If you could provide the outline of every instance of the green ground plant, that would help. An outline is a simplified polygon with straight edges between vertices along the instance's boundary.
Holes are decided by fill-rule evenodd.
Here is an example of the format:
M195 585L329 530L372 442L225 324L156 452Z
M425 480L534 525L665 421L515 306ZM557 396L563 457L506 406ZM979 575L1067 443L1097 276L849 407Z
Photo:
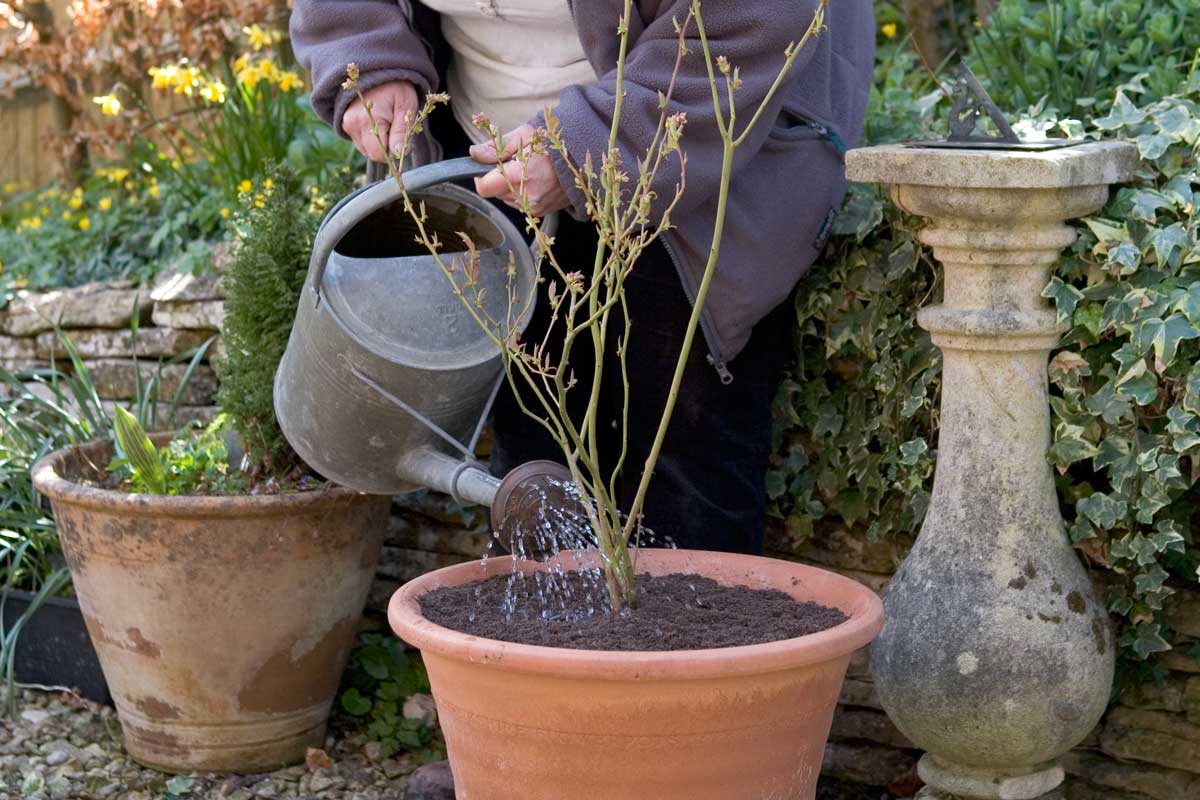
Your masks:
M418 655L407 652L404 643L395 637L377 633L362 633L359 638L343 676L339 703L342 710L355 717L368 720L367 735L381 744L385 759L402 750L414 753L421 760L427 762L444 758L444 747L433 729L422 720L405 718L403 711L405 700L414 694L431 692L425 669Z

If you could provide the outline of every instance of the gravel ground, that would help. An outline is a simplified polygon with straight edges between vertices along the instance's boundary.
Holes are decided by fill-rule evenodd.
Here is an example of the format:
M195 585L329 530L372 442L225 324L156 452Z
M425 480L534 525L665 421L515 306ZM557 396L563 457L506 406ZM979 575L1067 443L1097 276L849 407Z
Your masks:
M125 755L115 710L67 695L21 690L16 720L0 717L0 800L402 800L408 774L419 765L410 755L383 760L352 719L335 715L324 751L311 751L309 763L262 775L225 777L209 775L168 776L140 766ZM891 800L886 791L823 780L817 800Z
M297 766L262 775L225 777L209 775L170 776L139 766L125 755L115 710L65 695L23 690L18 699L18 719L0 718L0 800L332 800L401 800L407 776L419 764L410 757L379 759L377 749L347 719L334 717L324 751L311 751L308 765Z

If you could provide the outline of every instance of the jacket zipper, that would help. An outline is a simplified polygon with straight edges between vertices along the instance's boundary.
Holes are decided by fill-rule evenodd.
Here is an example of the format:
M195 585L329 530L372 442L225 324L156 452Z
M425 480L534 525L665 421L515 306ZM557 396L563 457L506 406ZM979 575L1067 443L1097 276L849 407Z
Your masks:
M734 377L728 368L727 362L719 354L719 350L716 346L717 339L713 330L713 326L707 308L701 309L700 327L709 351L706 360L715 369L722 384L727 386L733 382ZM695 295L688 285L688 279L682 267L681 262L669 239L669 234L663 234L660 239L674 266L689 304L693 309L695 305Z

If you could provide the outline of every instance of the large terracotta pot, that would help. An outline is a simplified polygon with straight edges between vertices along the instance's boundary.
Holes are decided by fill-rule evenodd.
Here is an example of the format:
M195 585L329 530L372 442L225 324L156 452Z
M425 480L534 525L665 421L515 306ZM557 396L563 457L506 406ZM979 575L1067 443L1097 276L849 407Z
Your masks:
M322 746L328 715L371 582L389 512L389 499L339 489L269 496L179 497L139 495L94 487L112 456L107 442L54 452L34 465L34 486L51 500L58 532L88 629L117 708L129 754L142 764L167 771L260 772L303 760L307 746Z
M443 568L405 584L391 599L388 618L396 634L422 651L445 735L458 800L812 800L824 747L850 654L872 641L882 625L882 604L873 592L850 579L813 567L758 557L695 551L643 550L638 557L638 571L651 574L695 573L725 584L779 589L797 598L841 608L850 618L831 630L791 640L733 648L671 652L616 652L558 649L481 639L438 626L421 616L418 598L428 591L511 571L511 559L500 558ZM521 569L546 568L522 562Z

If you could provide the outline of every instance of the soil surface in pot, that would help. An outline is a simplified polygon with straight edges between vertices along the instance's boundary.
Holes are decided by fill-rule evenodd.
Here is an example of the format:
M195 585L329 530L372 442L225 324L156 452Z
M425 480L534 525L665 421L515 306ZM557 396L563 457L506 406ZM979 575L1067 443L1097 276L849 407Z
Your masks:
M421 612L432 622L460 632L500 641L581 650L658 651L708 649L764 643L803 636L832 628L848 619L842 611L811 602L799 602L783 592L739 586L726 587L708 578L684 574L638 577L638 605L616 614L607 611L607 597L602 582L592 573L569 572L555 575L552 588L527 578L502 575L457 586L438 588L420 597Z

